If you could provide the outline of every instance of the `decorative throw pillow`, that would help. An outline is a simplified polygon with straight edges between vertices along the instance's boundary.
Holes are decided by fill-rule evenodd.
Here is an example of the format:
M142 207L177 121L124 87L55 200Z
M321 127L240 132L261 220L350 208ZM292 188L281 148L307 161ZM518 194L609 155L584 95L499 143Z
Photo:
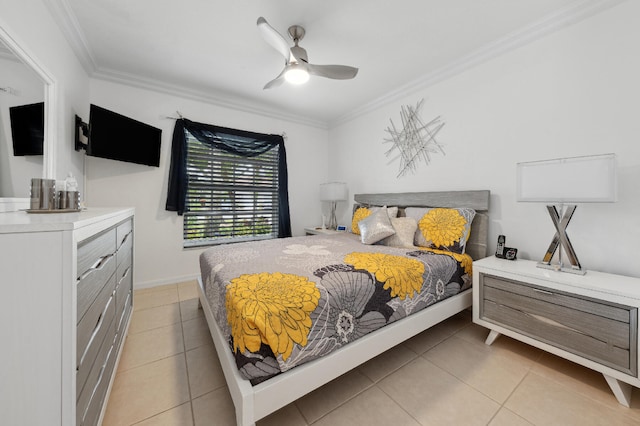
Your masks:
M363 219L367 217L373 213L381 209L386 209L389 218L396 217L398 212L398 207L388 207L384 206L380 207L368 207L361 205L354 205L354 211L352 219L352 224L351 229L353 234L360 235L360 232L358 226L358 222Z
M373 244L395 233L394 229L388 216L386 209L379 209L364 219L358 222L358 225L361 236L361 240L363 244Z
M417 223L416 219L409 217L396 217L390 219L391 224L395 232L396 233L380 241L381 244L392 247L409 248L414 247L414 238L417 228Z
M471 224L475 215L475 210L468 208L406 208L405 213L407 217L412 217L417 220L418 228L415 234L414 243L418 246L444 250L462 254L465 252L465 246L470 234Z

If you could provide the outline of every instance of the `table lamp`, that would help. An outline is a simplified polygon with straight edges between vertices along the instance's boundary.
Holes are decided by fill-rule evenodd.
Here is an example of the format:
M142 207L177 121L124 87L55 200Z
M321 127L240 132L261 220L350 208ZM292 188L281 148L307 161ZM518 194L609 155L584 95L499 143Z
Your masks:
M615 202L617 197L616 154L599 155L563 158L550 160L517 163L517 202L545 202L556 232L542 261L538 263L539 267L580 274L585 274L569 239L566 229L577 207L575 203L592 203ZM564 266L562 259L563 249L567 256L571 266ZM558 264L552 264L552 258L558 249Z
M346 183L340 182L328 182L320 185L320 201L327 201L331 202L331 210L328 228L334 230L337 228L336 208L337 201L343 201L347 199L347 195L348 193Z

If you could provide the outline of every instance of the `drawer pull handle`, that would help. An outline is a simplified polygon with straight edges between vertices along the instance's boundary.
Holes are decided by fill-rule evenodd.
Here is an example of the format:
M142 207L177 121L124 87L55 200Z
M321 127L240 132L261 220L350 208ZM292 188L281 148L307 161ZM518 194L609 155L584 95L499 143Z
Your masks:
M90 396L89 401L83 413L82 420L82 424L84 424L85 419L94 397L97 390L101 382L112 352L113 350L113 344L109 350L106 357L105 361L101 368L98 378Z
M535 288L532 288L532 290L538 293L539 293L547 295L555 295L552 292L539 289Z
M120 247L125 244L125 243L129 238L131 234L131 232L130 232L126 234L121 241L119 247Z
M128 267L126 269L120 278L118 282L118 285L120 285L125 278L126 278L129 273L131 269L132 268Z
M104 321L104 318L108 309L111 304L113 299L113 294L109 299L102 313L100 314L96 325L80 359L79 363L78 368L82 365L87 354L94 340L101 328Z
M108 254L97 259L97 261L86 271L78 278L78 280L82 280L87 277L87 276L93 272L101 269L114 255L115 254Z

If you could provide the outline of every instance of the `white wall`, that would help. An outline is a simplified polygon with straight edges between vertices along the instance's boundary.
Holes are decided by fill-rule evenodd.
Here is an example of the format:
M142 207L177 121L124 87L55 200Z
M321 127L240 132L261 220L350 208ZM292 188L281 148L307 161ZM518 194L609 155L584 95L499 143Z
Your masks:
M579 206L568 229L569 235L584 268L640 277L637 242L639 236L640 183L640 125L638 103L640 96L640 30L637 20L640 15L640 2L626 2L600 14L446 80L332 129L329 135L329 151L341 153L329 164L330 178L348 182L351 193L478 189L491 189L490 247L500 233L507 236L507 245L519 248L519 257L540 260L547 249L555 230L543 204L519 203L515 201L515 162L614 152L618 155L619 201L614 204L585 204ZM397 179L398 163L388 164L389 159L383 154L390 146L382 143L390 117L398 125L400 105L414 105L423 97L425 101L421 116L425 121L441 114L446 123L438 140L445 144L446 156L434 156L430 166L420 166L416 173ZM348 209L342 208L343 223L348 220Z
M321 207L318 198L319 184L325 182L327 177L328 130L293 123L164 94L100 80L92 80L90 99L92 103L162 129L161 155L159 168L86 156L87 183L86 200L88 206L132 206L136 208L135 229L135 258L134 285L139 288L191 279L199 275L198 256L204 249L182 249L182 217L173 212L165 211L171 140L175 121L165 116L175 116L177 110L190 120L263 133L286 134L285 144L288 163L290 209L293 235L302 235L304 227L320 224Z
M89 104L88 99L89 78L52 17L48 8L43 0L0 0L0 25L28 51L56 81L58 88L56 107L58 107L56 160L55 165L57 179L63 179L69 171L81 178L83 173L82 166L82 156L73 150L74 132L74 114L88 115Z
M43 168L43 155L14 156L10 112L11 107L36 103L44 101L44 89L42 81L33 71L24 64L13 59L5 58L0 58L0 87L9 88L16 90L14 94L0 91L0 197L11 197L30 198L30 178L41 177Z

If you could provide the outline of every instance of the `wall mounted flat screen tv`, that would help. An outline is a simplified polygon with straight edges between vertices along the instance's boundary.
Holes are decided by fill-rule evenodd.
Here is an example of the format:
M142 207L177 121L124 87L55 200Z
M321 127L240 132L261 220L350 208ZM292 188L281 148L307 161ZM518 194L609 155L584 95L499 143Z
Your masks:
M44 102L39 103L9 107L14 156L39 155L43 155L44 127Z
M89 131L89 137L86 155L158 167L159 166L161 139L161 129L154 127L125 116L92 104L90 108Z

